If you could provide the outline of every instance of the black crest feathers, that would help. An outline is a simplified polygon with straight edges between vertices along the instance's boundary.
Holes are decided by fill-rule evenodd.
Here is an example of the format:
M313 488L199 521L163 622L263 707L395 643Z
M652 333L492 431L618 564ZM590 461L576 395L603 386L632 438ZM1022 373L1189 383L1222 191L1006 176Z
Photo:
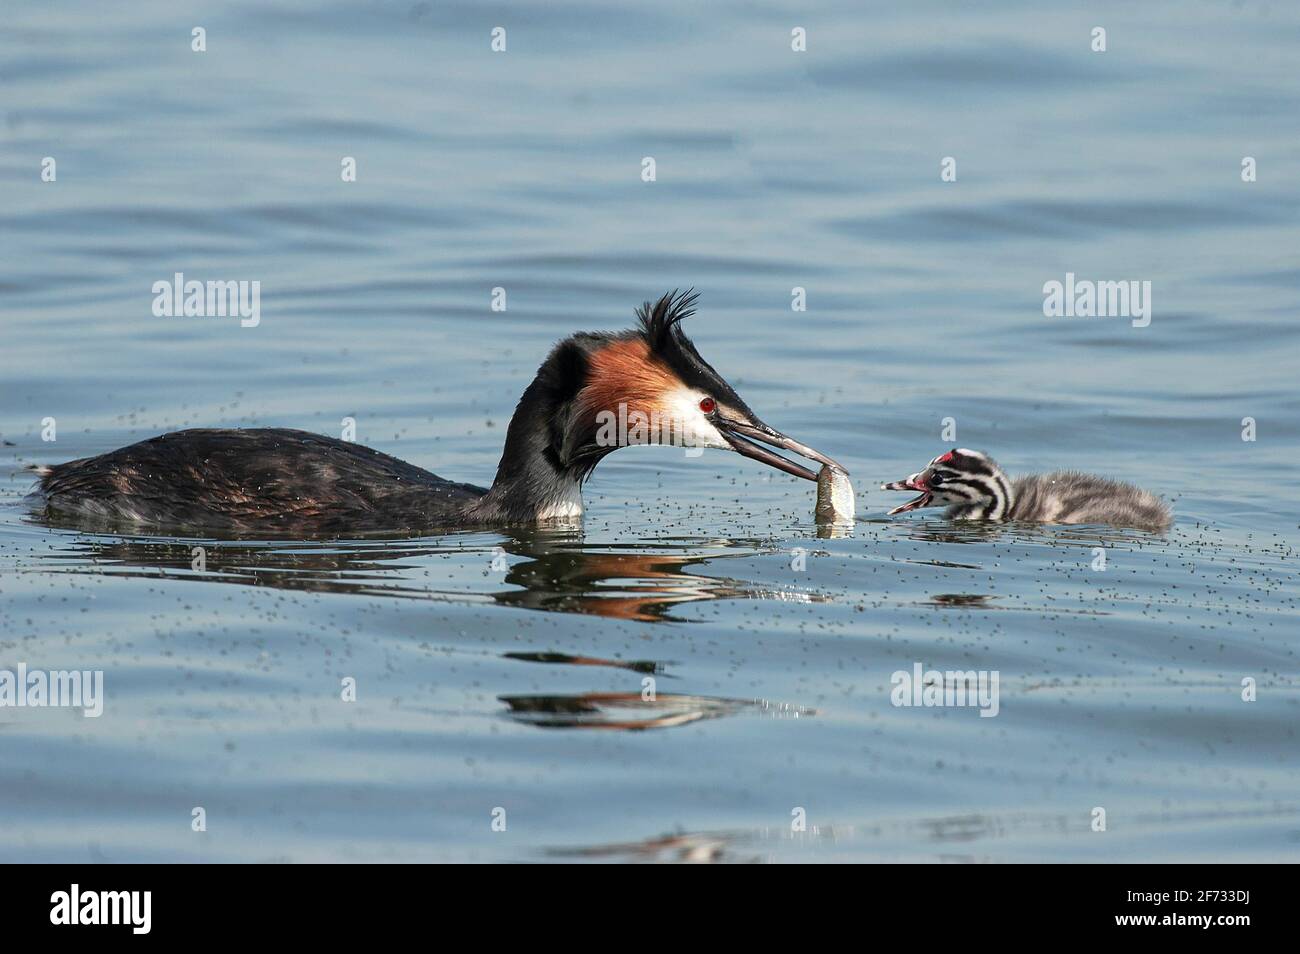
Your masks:
M686 385L693 387L735 410L742 416L753 419L753 413L735 391L700 355L692 342L681 329L680 322L694 314L698 295L692 287L684 292L677 290L664 295L652 305L647 301L635 312L640 321L639 332L647 342L653 355L668 365Z
M664 295L652 305L648 300L635 312L641 323L641 330L653 352L666 355L679 348L683 336L678 326L680 322L694 314L698 295L692 288L683 292L676 290Z

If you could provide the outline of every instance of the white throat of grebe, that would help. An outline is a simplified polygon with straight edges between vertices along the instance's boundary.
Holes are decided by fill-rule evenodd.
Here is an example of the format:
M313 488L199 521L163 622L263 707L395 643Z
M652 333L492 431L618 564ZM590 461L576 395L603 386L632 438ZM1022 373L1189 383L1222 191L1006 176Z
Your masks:
M994 460L982 452L960 448L954 448L932 460L926 469L899 481L882 484L881 489L919 491L920 495L889 511L889 515L929 507L957 505L970 508L967 515L974 518L1001 520L1006 518L1014 505L1014 493L1008 480Z

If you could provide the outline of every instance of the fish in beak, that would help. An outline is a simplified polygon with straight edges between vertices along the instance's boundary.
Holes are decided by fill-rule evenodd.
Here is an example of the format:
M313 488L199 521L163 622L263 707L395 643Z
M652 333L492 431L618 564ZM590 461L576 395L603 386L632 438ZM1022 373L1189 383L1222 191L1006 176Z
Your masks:
M790 451L801 456L830 466L847 475L848 471L831 458L779 432L756 419L752 423L720 416L713 422L718 431L736 452L798 477L815 482L819 479L817 473L783 456L768 450L759 443Z
M934 497L927 480L927 472L923 471L911 475L903 480L881 484L881 490L908 490L921 491L920 495L905 503L889 511L887 515L893 515L929 506Z

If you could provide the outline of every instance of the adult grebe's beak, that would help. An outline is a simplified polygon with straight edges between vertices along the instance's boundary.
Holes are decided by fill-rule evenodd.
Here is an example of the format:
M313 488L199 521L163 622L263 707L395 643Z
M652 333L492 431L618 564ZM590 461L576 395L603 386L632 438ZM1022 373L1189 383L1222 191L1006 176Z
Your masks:
M846 469L829 457L787 436L759 421L748 423L720 417L713 422L718 430L736 452L793 475L816 482L817 473L761 446L756 441L793 452L805 457L831 466L847 474Z

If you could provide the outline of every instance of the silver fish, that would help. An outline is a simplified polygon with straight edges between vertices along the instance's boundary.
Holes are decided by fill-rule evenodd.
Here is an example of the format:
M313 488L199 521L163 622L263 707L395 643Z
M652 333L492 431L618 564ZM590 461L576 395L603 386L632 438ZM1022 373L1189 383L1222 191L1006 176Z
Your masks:
M854 491L846 473L840 469L824 464L818 473L815 517L817 524L852 524L855 516L855 502Z

